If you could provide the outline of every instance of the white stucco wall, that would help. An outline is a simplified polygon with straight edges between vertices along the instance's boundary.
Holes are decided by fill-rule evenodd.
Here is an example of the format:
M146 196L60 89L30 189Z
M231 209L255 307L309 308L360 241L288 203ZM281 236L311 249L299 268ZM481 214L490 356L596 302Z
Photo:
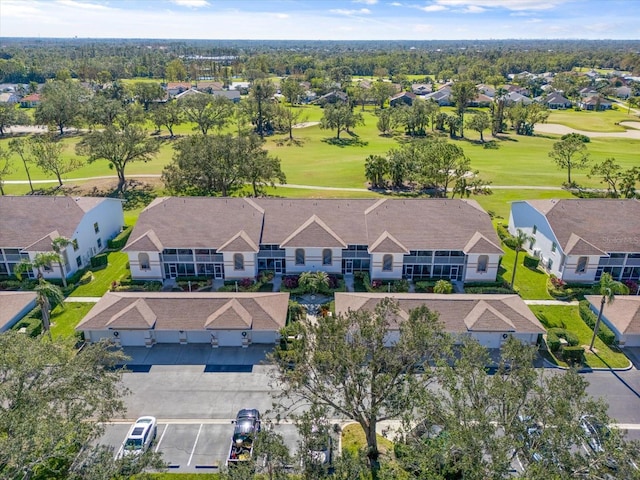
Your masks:
M332 254L332 261L331 265L323 265L323 248L312 247L308 248L304 248L305 254L305 265L296 265L295 258L295 252L298 248L290 248L285 248L286 270L286 274L295 274L304 272L323 271L329 273L341 273L342 269L342 257L340 248L331 248Z
M497 277L498 270L500 259L500 255L494 254L488 255L487 268L485 272L478 272L478 261L481 254L469 254L467 257L467 261L464 280L466 282L474 282L478 281L491 282L495 282Z
M223 252L224 270L225 279L231 279L254 278L257 276L257 254L253 252ZM244 259L244 269L240 270L235 270L234 255L238 253L242 254Z
M139 252L127 252L128 254L131 276L135 280L163 280L163 271L160 259L160 254L157 252ZM140 269L139 256L140 253L147 253L149 257L149 263L150 269Z
M561 278L565 281L570 282L580 282L591 283L595 282L595 277L598 265L601 257L599 256L587 256L588 260L587 267L584 273L580 273L576 272L577 265L579 260L582 255L571 255L566 257L565 264L563 269Z
M370 276L372 280L381 279L402 279L403 261L404 254L398 253L391 254L393 258L392 271L383 271L383 257L387 254L377 253L373 253L371 256Z

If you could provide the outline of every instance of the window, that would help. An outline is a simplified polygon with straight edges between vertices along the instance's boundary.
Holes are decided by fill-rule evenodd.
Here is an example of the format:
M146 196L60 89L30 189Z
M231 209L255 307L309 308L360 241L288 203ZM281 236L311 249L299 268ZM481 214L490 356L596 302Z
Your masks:
M100 238L99 239L98 237L97 242L98 249L102 249L102 242Z
M534 225L532 230L532 234L535 235L537 231L537 227L538 226Z
M552 269L553 264L553 260L552 259L548 259L547 266L547 267L549 270Z
M80 248L79 247L77 239L73 239L72 242L72 246L73 244L74 251L76 251Z
M138 257L139 266L141 270L148 270L150 269L150 265L149 256L147 253L140 253L139 252Z
M555 242L553 242L551 248L551 252L556 252L557 246Z
M585 273L588 263L588 257L584 256L583 257L579 257L577 264L576 271L576 273Z
M94 230L96 234L100 231L98 222L94 223Z
M477 272L485 272L487 271L488 261L488 255L480 255L478 259Z
M535 239L532 238L529 243L529 248L530 250L534 248L533 247L535 243Z
M82 261L81 256L80 256L76 257L76 259L77 267L80 268L82 267Z
M295 264L298 265L305 265L305 253L304 249L296 249L295 252Z
M234 270L244 270L244 259L243 254L239 253L235 253L233 259L234 257Z
M393 267L393 256L389 254L387 254L383 256L383 263L382 270L385 271L392 271Z
M43 270L46 272L51 272L52 270L52 268L50 264L47 264L43 265Z
M331 265L332 263L332 253L331 249L324 249L323 252L322 257L323 255L323 265Z

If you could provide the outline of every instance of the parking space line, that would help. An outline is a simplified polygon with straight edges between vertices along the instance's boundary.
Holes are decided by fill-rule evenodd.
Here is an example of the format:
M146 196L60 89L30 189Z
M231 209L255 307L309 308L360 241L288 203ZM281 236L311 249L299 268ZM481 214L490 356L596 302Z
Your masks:
M166 424L164 429L157 443L155 450L156 454L159 451L160 445L168 428L169 424Z
M190 455L187 465L189 466L191 463L195 450L199 437L200 436L203 424L200 424L200 426Z

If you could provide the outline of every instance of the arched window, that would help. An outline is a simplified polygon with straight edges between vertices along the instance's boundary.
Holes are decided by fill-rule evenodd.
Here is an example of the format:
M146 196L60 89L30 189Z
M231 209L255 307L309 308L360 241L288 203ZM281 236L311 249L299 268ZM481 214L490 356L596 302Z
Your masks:
M577 264L576 271L576 273L585 273L588 263L588 257L584 256L580 257L579 257Z
M488 255L480 255L478 259L477 270L477 272L485 272L487 271L488 263Z
M304 249L296 249L295 252L295 264L298 265L305 265L305 253Z
M332 250L330 249L324 249L322 253L323 263L323 265L332 265Z
M138 256L139 268L142 270L149 270L150 268L150 264L149 255L146 253L139 253Z
M393 267L393 256L389 254L387 254L383 256L383 263L382 270L385 271L392 271Z
M237 270L244 270L244 259L243 254L239 253L235 253L233 259L234 257L234 269Z

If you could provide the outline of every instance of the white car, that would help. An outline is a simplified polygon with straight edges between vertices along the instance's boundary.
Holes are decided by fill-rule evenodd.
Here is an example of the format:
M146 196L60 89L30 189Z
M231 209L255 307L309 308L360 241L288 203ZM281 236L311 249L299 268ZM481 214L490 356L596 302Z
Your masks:
M135 456L140 455L148 449L155 438L157 433L157 421L155 417L151 416L144 416L137 419L135 423L131 427L123 443L118 456L121 458L127 456Z

